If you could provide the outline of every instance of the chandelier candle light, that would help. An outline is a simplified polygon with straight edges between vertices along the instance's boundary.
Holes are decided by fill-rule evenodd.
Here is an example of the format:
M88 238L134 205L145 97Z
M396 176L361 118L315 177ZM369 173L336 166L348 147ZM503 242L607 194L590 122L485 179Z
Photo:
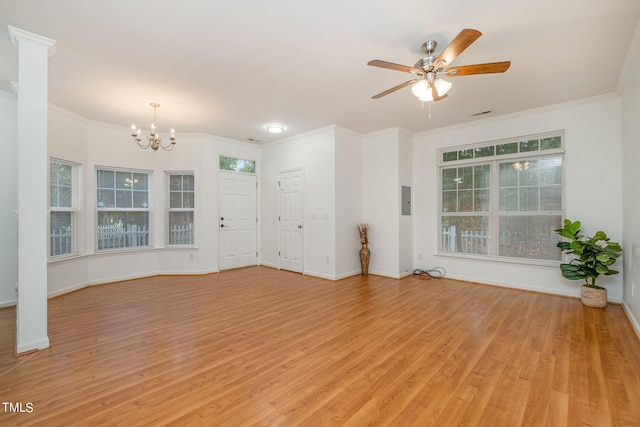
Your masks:
M154 111L153 123L151 125L151 132L147 137L147 142L142 144L141 132L141 128L136 128L135 124L132 124L132 136L139 147L143 149L152 148L154 152L161 148L166 151L172 151L175 145L175 130L171 129L169 138L170 142L164 146L162 143L163 141L161 136L157 133L156 118L156 109L161 105L157 103L150 103L150 106L153 107Z

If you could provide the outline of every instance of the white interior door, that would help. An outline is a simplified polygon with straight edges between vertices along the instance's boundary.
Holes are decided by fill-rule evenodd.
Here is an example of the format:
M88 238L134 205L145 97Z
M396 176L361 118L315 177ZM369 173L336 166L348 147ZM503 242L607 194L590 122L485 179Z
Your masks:
M304 248L303 209L303 201L304 175L302 170L295 170L280 173L279 185L279 268L302 273L303 271Z
M256 240L257 219L256 202L256 176L242 173L219 171L220 197L220 214L219 218L220 236L220 270L256 265L257 261Z

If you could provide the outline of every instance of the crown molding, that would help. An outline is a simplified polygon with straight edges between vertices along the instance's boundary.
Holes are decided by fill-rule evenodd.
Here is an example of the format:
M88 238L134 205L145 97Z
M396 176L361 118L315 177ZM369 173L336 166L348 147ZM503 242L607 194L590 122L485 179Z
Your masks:
M12 26L8 26L9 31L11 40L14 45L19 48L20 41L27 41L47 47L48 55L49 57L55 55L55 47L56 41L52 39L29 32Z

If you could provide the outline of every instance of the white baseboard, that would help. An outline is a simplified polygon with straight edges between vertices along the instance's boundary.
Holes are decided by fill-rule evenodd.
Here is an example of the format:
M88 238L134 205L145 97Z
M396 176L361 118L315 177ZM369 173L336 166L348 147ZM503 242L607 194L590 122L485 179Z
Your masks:
M6 300L0 301L0 308L16 306L17 304L17 299L13 299L11 300Z
M624 302L621 303L622 307L625 313L630 321L632 325L635 330L637 336L640 338L640 322L636 319L631 310L630 311Z
M48 337L44 337L37 340L33 340L28 342L18 343L16 347L16 353L19 355L23 353L26 353L31 351L44 349L49 347L50 345Z

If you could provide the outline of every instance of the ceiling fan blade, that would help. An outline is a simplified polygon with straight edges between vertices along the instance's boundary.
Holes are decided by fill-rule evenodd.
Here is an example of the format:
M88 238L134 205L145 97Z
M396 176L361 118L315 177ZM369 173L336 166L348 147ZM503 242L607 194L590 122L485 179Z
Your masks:
M440 54L433 63L436 69L441 69L452 63L453 60L483 34L481 32L473 29L463 29L456 37Z
M501 62L496 62L492 63L478 64L456 67L452 67L448 69L443 74L448 77L460 76L477 74L481 74L500 73L504 72L509 69L511 62L509 61L505 61Z
M367 63L367 65L372 66L389 69L399 71L413 73L418 73L422 72L422 70L412 67L394 63L389 62L380 60L372 60Z
M372 95L372 99L378 99L389 94L408 86L416 82L417 80L418 79L413 79L398 85L380 93L373 96Z

